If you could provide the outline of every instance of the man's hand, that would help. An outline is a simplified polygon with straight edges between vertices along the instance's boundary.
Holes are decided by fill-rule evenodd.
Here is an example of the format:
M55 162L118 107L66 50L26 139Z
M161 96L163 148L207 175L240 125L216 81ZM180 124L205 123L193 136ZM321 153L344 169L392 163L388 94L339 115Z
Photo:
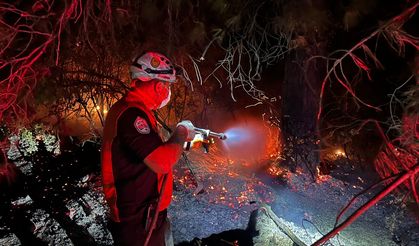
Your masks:
M183 151L183 146L185 142L188 142L193 140L195 136L195 128L191 122L187 120L184 120L177 124L175 131L167 142L160 146L151 153L144 159L144 163L151 168L154 172L163 174L164 173L168 173L172 168L178 161Z
M195 137L195 128L191 121L187 120L183 120L177 124L175 134L177 134L180 136L184 137L184 140L182 141L187 142L192 141Z

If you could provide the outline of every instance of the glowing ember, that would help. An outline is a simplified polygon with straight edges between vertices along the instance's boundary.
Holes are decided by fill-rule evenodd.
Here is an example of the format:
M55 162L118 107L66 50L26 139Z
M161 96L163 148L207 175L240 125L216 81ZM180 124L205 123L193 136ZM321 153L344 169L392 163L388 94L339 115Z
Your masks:
M238 177L239 175L239 174L229 171L228 174L229 177Z
M325 182L331 179L331 176L329 175L322 175L318 166L316 168L316 174L317 172L316 179L316 183L320 183Z
M296 174L300 175L304 173L303 169L301 167L297 167L296 170Z
M283 171L282 169L281 169L277 166L270 166L267 171L268 173L269 174L273 176L278 176L282 175Z
M237 197L237 200L239 204L242 204L247 202L248 200L248 196L247 198L246 192L241 192L239 197Z
M183 165L176 167L174 174L174 179L177 185L192 191L196 188L195 178L199 179L202 183L204 192L196 196L199 199L203 199L211 203L218 204L235 208L239 208L245 206L256 206L257 203L267 203L272 202L275 197L273 190L261 182L254 176L254 172L249 169L253 163L235 160L233 161L224 155L221 150L214 148L207 154L203 155L202 153L192 152L188 155L190 160L190 164L196 176L194 177L189 170Z
M338 148L340 149L336 149L334 153L336 156L336 157L340 158L338 157L346 157L346 154L345 153L342 149Z

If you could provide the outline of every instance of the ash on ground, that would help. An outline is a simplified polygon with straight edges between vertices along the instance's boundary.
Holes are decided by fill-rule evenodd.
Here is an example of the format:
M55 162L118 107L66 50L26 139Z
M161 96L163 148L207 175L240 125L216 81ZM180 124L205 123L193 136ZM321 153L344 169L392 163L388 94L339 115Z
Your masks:
M233 162L225 158L218 152L207 154L190 152L174 169L175 181L173 200L169 210L175 244L180 245L290 245L294 244L277 223L279 223L307 245L311 244L333 228L338 211L354 196L374 180L366 181L371 175L362 172L350 178L327 176L320 182L313 182L309 174L287 172L285 182L278 182L277 178L262 174L246 163ZM56 199L55 203L49 203L30 189L8 197L9 201L2 200L2 213L0 213L0 245L113 245L113 240L107 228L108 212L102 194L99 169L89 173L72 173L73 182L71 188L67 183L58 185L57 190L63 185L68 191L54 191L54 178L49 182L44 182L47 188L45 194ZM414 216L398 194L385 198L368 211L331 241L332 245L419 245L419 230ZM361 197L347 213L348 215L378 191L373 190ZM36 169L36 162L32 168L36 170L28 173L22 171L23 175L41 175ZM261 206L270 206L272 214L267 214ZM92 162L80 162L76 165L92 165ZM57 201L62 201L64 206L56 208ZM21 168L28 166L20 163Z

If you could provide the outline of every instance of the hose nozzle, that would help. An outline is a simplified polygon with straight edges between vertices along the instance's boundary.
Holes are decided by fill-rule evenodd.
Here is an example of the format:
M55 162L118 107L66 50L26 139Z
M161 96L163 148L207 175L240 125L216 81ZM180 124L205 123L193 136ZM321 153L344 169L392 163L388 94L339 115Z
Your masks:
M223 140L227 139L227 136L223 133L219 133L213 132L208 129L204 129L195 127L195 131L198 133L200 133L206 136L207 137L211 136Z

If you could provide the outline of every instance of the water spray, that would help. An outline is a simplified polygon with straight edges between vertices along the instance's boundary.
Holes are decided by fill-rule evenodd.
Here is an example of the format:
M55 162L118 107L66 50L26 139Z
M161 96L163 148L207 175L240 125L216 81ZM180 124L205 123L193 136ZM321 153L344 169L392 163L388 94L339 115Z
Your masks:
M226 137L222 143L224 147L228 154L229 158L234 159L244 159L248 160L260 158L266 150L266 133L263 131L264 129L258 125L254 124L237 124L237 125L226 130L224 134Z

